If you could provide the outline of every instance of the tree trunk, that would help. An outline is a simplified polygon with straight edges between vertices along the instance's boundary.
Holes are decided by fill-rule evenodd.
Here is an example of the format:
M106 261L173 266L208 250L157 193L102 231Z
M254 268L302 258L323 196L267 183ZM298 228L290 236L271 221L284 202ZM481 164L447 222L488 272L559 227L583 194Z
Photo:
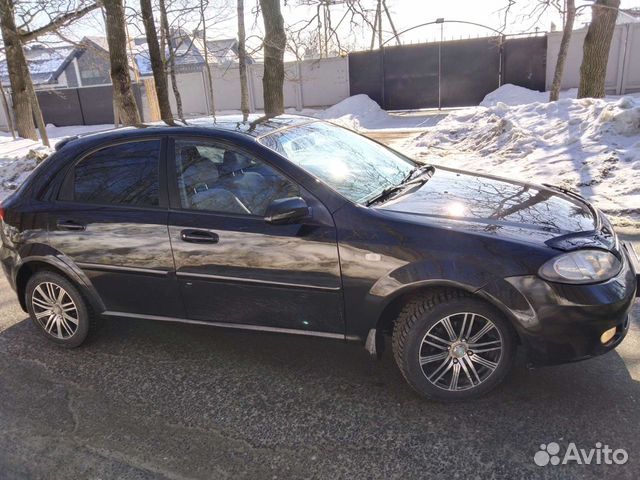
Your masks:
M284 21L281 13L280 0L260 0L260 4L265 28L264 49L264 65L263 84L264 106L266 116L275 116L284 113L284 95L283 91L284 81L284 64L283 59L286 46L286 36L284 28Z
M20 37L16 27L12 0L0 0L0 21L7 65L11 89L12 101L17 132L20 137L38 140L33 119L28 85L31 81L30 75L25 73L28 69Z
M49 148L50 144L43 117L42 112L40 108L38 99L32 82L30 76L28 69L26 69L24 74L29 80L27 83L27 92L28 94L33 116L36 122L37 127L40 134L41 142Z
M202 27L202 36L203 50L207 75L209 94L210 107L213 118L215 123L216 116L215 111L215 101L213 89L213 79L209 59L207 41L206 27L205 6L205 0L200 0L200 11Z
M608 61L609 51L615 27L620 0L596 0L592 8L592 20L590 24L584 41L583 52L583 59L580 71L580 83L578 93L578 98L593 97L602 99L605 95L605 89L606 69Z
M558 101L568 51L576 14L575 0L566 0L566 19L555 68L553 80L550 93L550 101Z
M246 57L246 38L244 18L244 7L243 0L237 0L238 32L238 54L241 98L241 109L243 116L243 120L246 121L250 112L248 82Z
M157 98L161 117L164 122L168 124L173 124L173 115L171 109L168 90L166 71L160 50L152 9L151 0L140 0L140 5L146 36Z
M111 68L110 72L113 85L114 98L119 115L120 122L125 125L135 125L141 123L140 116L131 85L127 52L127 37L126 33L123 0L102 0L106 15L106 29Z
M161 27L164 33L164 36L169 53L168 60L169 72L172 85L172 89L176 102L178 116L184 123L185 121L181 98L177 83L175 71L175 50L168 20L167 14L166 5L164 0L159 0L159 4L161 21Z

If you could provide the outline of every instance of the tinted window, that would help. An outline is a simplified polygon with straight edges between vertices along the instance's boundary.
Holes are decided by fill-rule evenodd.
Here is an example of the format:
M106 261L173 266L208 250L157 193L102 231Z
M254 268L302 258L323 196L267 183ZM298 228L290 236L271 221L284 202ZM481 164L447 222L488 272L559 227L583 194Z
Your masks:
M160 140L127 143L108 147L97 151L84 158L74 169L74 201L90 203L145 206L159 206L159 184L158 167L160 155Z
M187 209L212 211L235 214L263 216L272 201L278 199L299 196L300 192L298 187L262 161L243 153L210 143L188 140L176 140L175 146L176 170L181 207Z

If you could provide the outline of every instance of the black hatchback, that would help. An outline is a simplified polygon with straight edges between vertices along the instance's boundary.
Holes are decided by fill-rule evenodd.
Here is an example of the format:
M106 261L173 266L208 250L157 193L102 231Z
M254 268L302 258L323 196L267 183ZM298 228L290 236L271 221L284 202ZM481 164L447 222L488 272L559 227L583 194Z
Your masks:
M433 399L454 400L480 395L500 383L512 365L517 346L523 348L530 365L548 365L590 358L615 348L625 337L638 284L638 260L630 245L620 242L606 217L577 194L551 186L544 187L418 163L382 145L343 128L309 118L282 115L276 118L226 119L217 123L170 127L128 128L66 140L0 208L0 263L23 308L46 337L64 347L80 346L97 320L106 317L125 317L317 336L363 343L371 355L381 355L388 335L401 373L418 392Z

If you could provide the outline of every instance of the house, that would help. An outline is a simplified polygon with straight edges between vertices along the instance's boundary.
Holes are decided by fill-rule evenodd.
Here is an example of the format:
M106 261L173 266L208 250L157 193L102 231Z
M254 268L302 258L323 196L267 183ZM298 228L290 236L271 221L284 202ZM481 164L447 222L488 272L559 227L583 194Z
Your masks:
M206 41L208 63L212 65L225 66L238 62L238 40L234 38L226 38L228 39L210 40L210 39ZM204 44L201 31L197 30L195 33L195 43L204 56ZM247 63L250 64L255 62L251 57L247 55Z
M172 45L175 55L174 61L176 73L182 73L201 72L203 68L204 62L203 56L191 38L183 36L172 39ZM146 38L142 37L134 40L133 55L137 69L141 77L148 77L152 75L152 71L149 53ZM165 48L165 58L169 57L169 49Z
M110 84L110 65L108 49L105 37L84 37L77 45L73 46L52 47L41 44L36 44L25 47L25 55L35 89L49 89ZM9 82L6 62L0 62L0 78L3 84L8 86Z
M176 29L172 34L172 44L175 54L175 63L176 73L202 72L205 64L205 47L201 32L197 31L192 35L181 29ZM225 67L238 62L238 41L234 38L217 40L207 40L206 45L208 64ZM151 76L152 72L146 37L139 37L134 40L134 57L140 76L145 77ZM254 63L253 59L247 57L247 63ZM168 48L165 48L165 57L169 56Z
M56 85L66 86L67 80L61 68L65 61L75 48L69 46L59 47L51 47L41 44L33 44L25 48L24 51L27 62L33 83L35 88L49 88ZM7 63L3 60L0 64L0 79L3 85L9 85L9 79Z

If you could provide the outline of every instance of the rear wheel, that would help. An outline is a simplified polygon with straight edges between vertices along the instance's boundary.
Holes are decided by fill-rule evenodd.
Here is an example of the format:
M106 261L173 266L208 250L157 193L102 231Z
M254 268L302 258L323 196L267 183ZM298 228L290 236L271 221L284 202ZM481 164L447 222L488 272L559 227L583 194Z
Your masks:
M73 348L79 346L86 338L89 332L91 324L91 312L83 297L72 283L64 277L54 272L43 271L37 273L30 278L27 284L25 294L26 304L31 318L41 332L51 341L66 348Z
M405 305L396 321L393 334L393 346L394 356L403 375L413 388L428 398L446 401L462 400L476 397L489 391L502 381L511 367L515 351L515 336L511 326L501 313L486 303L463 292L453 291L440 291L417 297Z

